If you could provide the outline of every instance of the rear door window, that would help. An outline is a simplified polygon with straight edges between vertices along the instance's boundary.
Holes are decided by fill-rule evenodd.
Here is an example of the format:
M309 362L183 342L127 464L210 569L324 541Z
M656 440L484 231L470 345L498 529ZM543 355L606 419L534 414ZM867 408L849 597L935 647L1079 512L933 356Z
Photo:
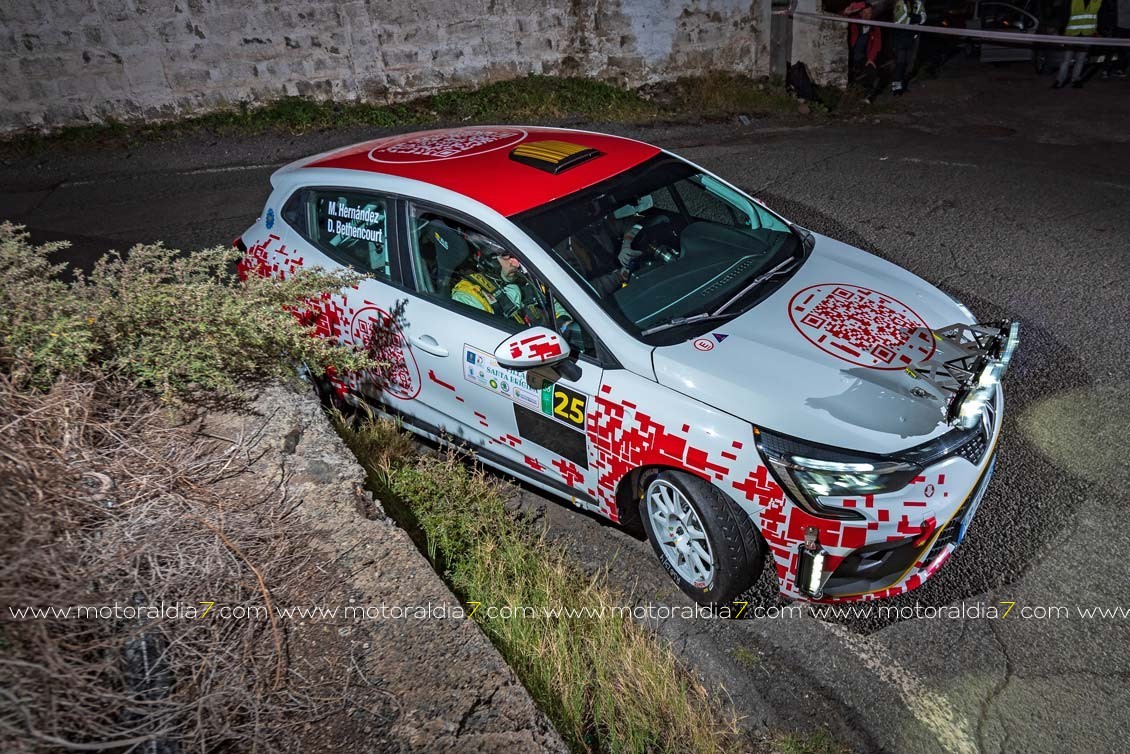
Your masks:
M350 266L366 275L391 281L388 211L392 200L369 192L333 189L306 189L298 203L305 211L304 222L293 224L305 226L296 228L315 246L339 263Z

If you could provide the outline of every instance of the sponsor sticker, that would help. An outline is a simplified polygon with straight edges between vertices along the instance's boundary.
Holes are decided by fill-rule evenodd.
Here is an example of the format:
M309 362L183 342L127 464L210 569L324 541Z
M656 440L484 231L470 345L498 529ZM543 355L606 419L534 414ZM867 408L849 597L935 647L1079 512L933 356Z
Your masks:
M269 230L273 228L275 221L275 214L273 209L269 208L266 213L265 218L265 227Z
M694 348L704 352L711 351L715 346L714 342L706 338L698 338L693 343Z
M523 372L519 372L501 367L493 355L464 344L463 371L465 380L528 409L542 414L578 431L584 432L587 413L587 396L570 388L550 383L540 389L530 387Z
M802 336L815 346L838 359L866 368L882 370L899 370L929 359L934 353L935 343L925 322L913 309L891 296L853 284L827 283L807 287L794 295L788 305L788 313L794 326Z

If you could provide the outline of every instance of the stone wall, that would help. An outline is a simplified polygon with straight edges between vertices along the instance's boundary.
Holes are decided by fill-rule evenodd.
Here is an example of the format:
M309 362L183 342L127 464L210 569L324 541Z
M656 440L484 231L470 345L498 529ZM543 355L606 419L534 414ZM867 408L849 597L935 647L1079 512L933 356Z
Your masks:
M791 42L789 52L789 60L804 62L813 80L822 85L841 87L846 86L848 69L848 32L845 24L799 16L791 20ZM797 0L796 10L816 13L822 10L820 0Z
M0 4L0 132L29 127L46 128L103 121L169 118L241 102L258 103L291 94L338 100L393 101L443 90L532 74L582 75L633 86L718 69L757 75L769 73L769 0L342 0L3 0Z

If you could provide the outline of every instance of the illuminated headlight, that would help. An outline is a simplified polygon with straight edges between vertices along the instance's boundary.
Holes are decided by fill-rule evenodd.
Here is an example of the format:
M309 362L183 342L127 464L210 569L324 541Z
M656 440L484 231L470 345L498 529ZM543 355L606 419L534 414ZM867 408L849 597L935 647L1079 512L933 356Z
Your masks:
M994 362L986 365L981 371L978 377L977 384L978 388L990 388L999 382L1007 366L999 362Z
M1002 347L998 362L1005 368L1007 368L1019 344L1019 331L1020 327L1019 322L1014 321L1010 323L1008 335Z
M777 482L789 493L791 498L810 513L819 517L846 520L860 520L865 517L857 510L836 505L820 498L841 498L890 492L903 488L922 471L919 467L902 461L868 457L823 446L817 446L757 428L758 448Z
M1008 324L1007 335L1002 331L1003 338L999 341L999 349L996 353L994 358L984 366L978 376L977 386L981 388L989 388L999 382L1007 370L1011 360L1019 344L1019 323L1014 321Z
M818 530L814 527L807 527L804 542L798 546L797 570L796 583L800 591L810 597L817 599L821 597L825 581L824 566L827 555L826 551L819 545Z
M971 428L977 424L987 404L992 400L993 392L992 387L978 387L967 394L960 404L956 421L957 426L964 428Z

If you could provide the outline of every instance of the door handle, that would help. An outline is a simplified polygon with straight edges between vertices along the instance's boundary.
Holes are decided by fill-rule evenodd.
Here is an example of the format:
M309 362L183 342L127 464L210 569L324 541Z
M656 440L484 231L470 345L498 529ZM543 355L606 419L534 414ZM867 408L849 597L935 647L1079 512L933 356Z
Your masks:
M438 341L430 335L421 335L423 336L410 338L411 343L427 353L441 357L445 357L449 355L449 351L438 344Z

